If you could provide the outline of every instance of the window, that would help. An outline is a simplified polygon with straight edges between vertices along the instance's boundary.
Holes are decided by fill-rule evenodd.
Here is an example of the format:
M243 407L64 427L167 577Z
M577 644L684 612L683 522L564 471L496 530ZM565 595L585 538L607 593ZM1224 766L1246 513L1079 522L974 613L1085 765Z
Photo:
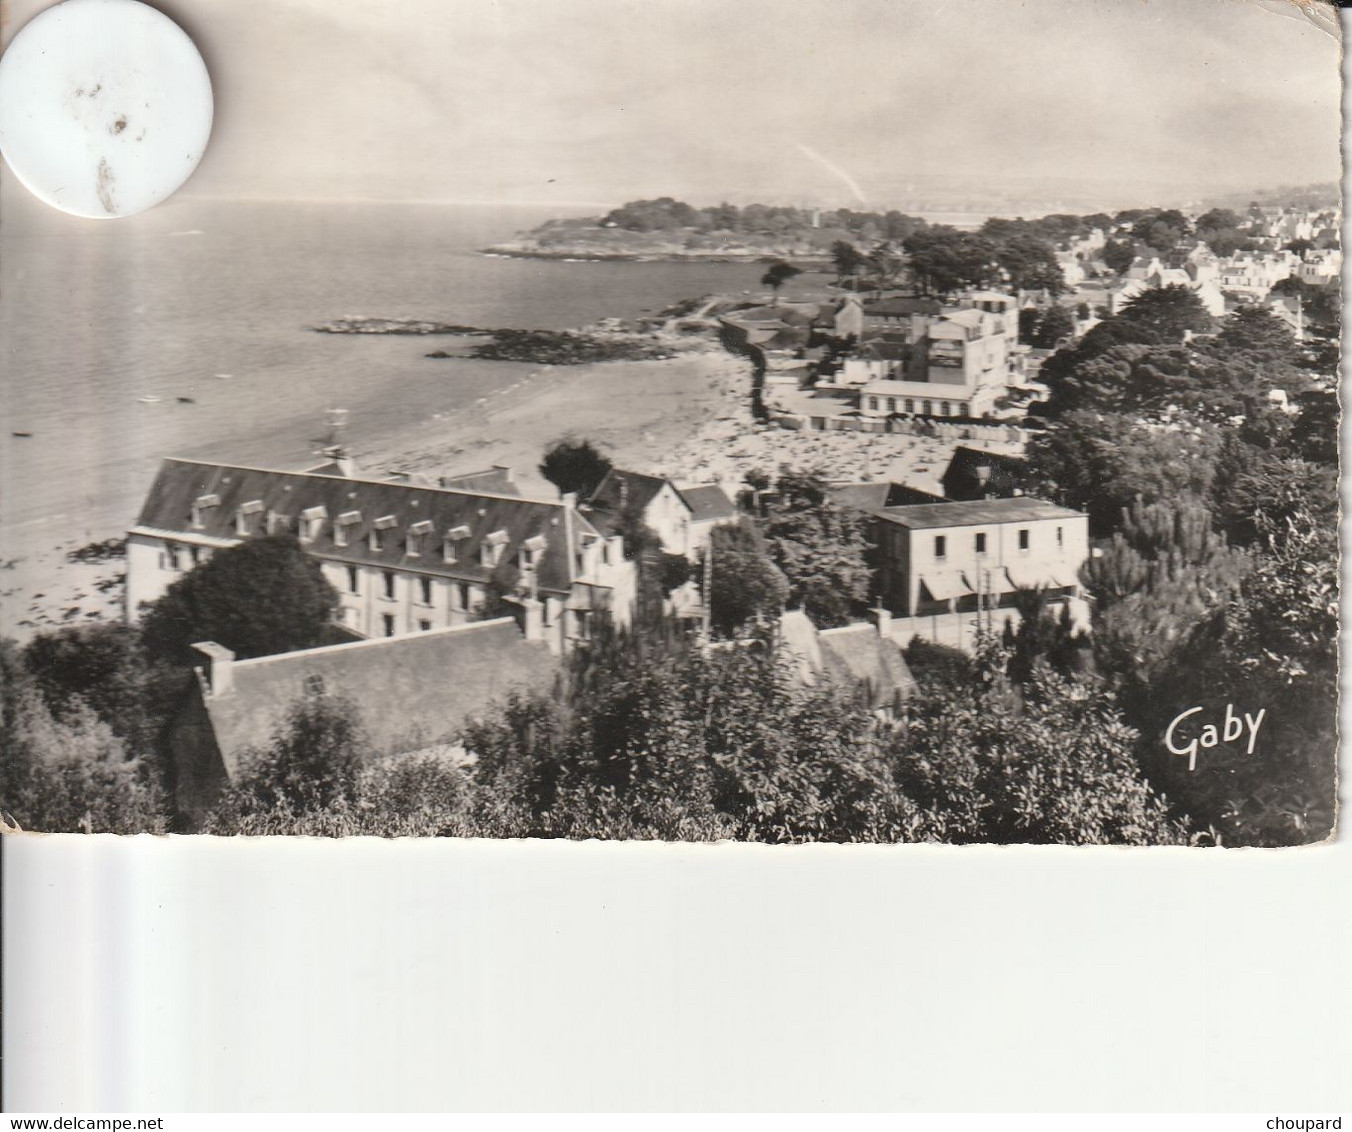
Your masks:
M391 637L395 635L395 619L393 615L389 614L382 614L383 629L384 637Z
M201 560L201 548L192 545L189 549L189 557L191 562L194 567L200 564Z
M170 542L165 542L165 552L163 560L166 568L172 571L178 571L182 569L181 548L178 544Z
M949 416L951 415L949 402L945 400L940 403L941 415L945 416Z
M360 576L359 569L354 566L347 566L348 592L352 594L360 594Z
M887 406L889 412L895 412L897 407L897 398L888 398Z
M388 533L395 525L396 521L394 517L386 515L376 519L372 526L370 534L370 546L372 551L380 551L390 544Z
M248 537L256 528L257 521L253 517L262 513L264 509L263 503L258 500L251 500L241 505L236 511L236 534L241 537Z
M427 605L432 604L433 591L432 582L432 578L419 578L420 598L422 604Z
M432 624L430 620L419 620L418 624L419 630L423 632L430 631L432 627Z
M1057 544L1059 548L1064 546L1064 535L1063 528L1058 526L1056 529L1056 534Z
M870 410L878 411L879 407L879 398L875 397L870 397L868 406Z
M393 572L389 571L382 571L384 597L392 600L395 596L395 576Z
M1020 529L1018 533L1018 549L1025 551L1029 549L1029 529Z
M301 535L302 541L314 542L319 536L323 523L327 517L327 509L321 505L306 509L301 512Z
M470 609L471 594L469 585L465 583L460 583L457 588L459 602L458 607L461 611Z
M191 512L191 523L194 528L201 528L205 526L209 510L219 505L221 499L215 494L207 494L198 497L193 501Z
M335 546L344 547L348 545L348 529L361 523L361 515L359 511L349 511L339 515L335 523L334 540Z
M933 403L929 400L925 400L923 403L923 415L929 416L933 416Z
M913 398L907 398L905 401L905 411L908 413L914 413L915 409L915 403Z
M942 559L946 557L946 536L940 535L935 537L935 555L936 559Z
M968 406L966 402L959 402L957 406L957 415L964 417L968 415Z
M488 535L480 547L480 565L487 567L493 567L498 565L501 560L503 551L508 540L508 536L506 530L497 530Z
M425 520L414 523L409 529L406 548L408 556L413 557L420 556L424 540L433 531L433 525L430 521Z
M986 533L982 532L975 535L975 551L977 555L983 555L987 552Z

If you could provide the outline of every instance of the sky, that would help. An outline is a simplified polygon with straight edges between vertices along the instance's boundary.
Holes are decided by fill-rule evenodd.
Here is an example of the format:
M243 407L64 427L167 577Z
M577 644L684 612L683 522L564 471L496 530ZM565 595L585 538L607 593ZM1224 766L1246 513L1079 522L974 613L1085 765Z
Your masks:
M886 206L902 192L942 177L1015 184L1024 179L1240 190L1336 179L1339 172L1339 43L1300 15L1293 0L364 0L165 0L159 5L197 40L213 78L217 106L212 142L185 195L337 199L492 200L606 206L639 196L672 195L703 205L722 199ZM11 0L11 31L42 6L41 0Z

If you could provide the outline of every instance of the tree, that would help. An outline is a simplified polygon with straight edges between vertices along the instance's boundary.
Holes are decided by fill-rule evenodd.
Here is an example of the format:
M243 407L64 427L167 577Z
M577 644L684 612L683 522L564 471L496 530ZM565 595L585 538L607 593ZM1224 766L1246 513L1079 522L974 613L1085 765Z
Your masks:
M590 497L613 466L610 460L588 441L568 437L557 441L547 449L539 467L540 474L565 494L574 493L580 501Z
M1040 312L1031 331L1029 339L1030 344L1039 349L1053 349L1074 333L1075 319L1069 310L1059 305L1053 305Z
M1300 393L1295 399L1298 410L1290 437L1290 444L1296 455L1309 462L1336 466L1339 458L1338 438L1339 410L1337 393L1321 390L1310 390Z
M208 830L216 832L245 816L275 811L293 815L327 810L354 800L367 742L355 704L340 696L308 695L294 702L274 733L268 746L245 757L235 779L218 805L216 814L207 821Z
M1176 342L1183 338L1185 331L1206 332L1212 328L1213 320L1198 296L1184 284L1172 284L1161 288L1149 288L1130 300L1123 308L1119 316L1125 322L1146 326L1159 336L1161 341Z
M24 829L44 832L133 834L162 832L166 826L164 803L153 774L138 760L128 759L122 741L86 707L79 703L69 707L60 721L52 715L33 686L22 689L12 700L10 717L0 742L0 807Z
M1045 290L1054 296L1065 290L1064 276L1053 246L1047 241L1030 232L1021 232L995 244L995 259L1007 278L1010 287L1016 290Z
M1100 255L1105 264L1111 270L1119 274L1126 272L1136 258L1135 246L1131 240L1107 240Z
M1216 827L1230 844L1270 846L1308 843L1324 837L1332 830L1336 803L1338 580L1337 528L1311 515L1297 513L1279 524L1266 524L1257 562L1230 601L1193 630L1169 667L1153 684L1143 750L1149 775L1199 819ZM1221 720L1227 707L1265 715L1251 755L1244 743L1223 743L1204 751L1195 768L1165 748L1165 731L1180 712L1200 706L1205 719Z
M842 281L848 278L856 279L867 265L867 257L852 243L842 240L836 240L831 247L832 262L838 280Z
M789 583L788 603L802 608L819 628L847 624L868 599L872 576L865 519L856 512L841 507L828 497L824 482L815 474L784 470L779 476L774 493L758 523L770 557Z
M1167 209L1145 215L1137 219L1132 226L1132 236L1137 243L1164 253L1172 249L1188 236L1192 227L1182 213L1174 209Z
M750 520L742 519L738 523L718 526L711 531L709 553L712 557L711 591L703 596L708 603L713 627L724 634L733 632L751 620L777 616L788 598L789 586L783 575L770 559L763 540Z
M58 719L82 702L118 736L140 752L149 749L154 740L157 721L149 703L150 674L136 628L121 622L69 626L35 636L23 649L23 660L47 706Z
M1242 220L1234 211L1224 208L1214 208L1199 216L1195 223L1195 229L1199 237L1205 240L1209 233L1221 231L1234 231L1241 226Z
M142 641L150 659L187 666L199 659L190 646L197 642L215 641L243 659L314 647L323 643L339 604L338 593L324 577L319 561L306 553L294 535L275 535L253 539L220 551L173 583L162 597L149 607L142 624Z
M910 257L910 270L917 287L922 293L946 294L964 287L982 286L993 280L998 272L996 244L985 235L963 232L944 225L934 225L914 231L904 242L905 253Z
M1224 319L1217 337L1218 341L1225 349L1260 355L1266 360L1292 365L1297 359L1297 345L1294 335L1285 323L1267 307L1256 305L1240 306Z
M1110 695L1092 684L1068 680L1039 665L1015 696L1002 675L1004 656L989 645L978 661L978 679L960 689L941 687L915 697L906 707L906 727L891 739L889 760L896 785L921 811L908 839L963 843L1184 844L1189 834L1137 769L1133 756L1136 734L1123 721Z
M770 287L774 293L777 304L779 290L788 280L802 273L801 269L783 260L775 260L761 277L761 285Z
M1201 421L1191 426L1148 425L1131 414L1085 410L1071 411L1034 435L1029 444L1022 485L1029 494L1052 499L1088 513L1093 537L1108 537L1116 528L1123 508L1129 507L1138 496L1147 504L1188 495L1201 500L1210 496L1222 443L1221 429Z

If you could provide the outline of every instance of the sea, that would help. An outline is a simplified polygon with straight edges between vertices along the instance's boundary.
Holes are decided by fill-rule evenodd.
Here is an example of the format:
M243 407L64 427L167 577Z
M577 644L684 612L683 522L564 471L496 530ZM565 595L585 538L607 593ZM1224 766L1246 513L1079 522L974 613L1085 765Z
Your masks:
M348 409L348 441L368 447L428 417L489 398L519 378L522 366L464 359L451 366L424 356L449 340L435 337L320 334L310 327L341 316L414 317L482 327L569 328L607 317L631 318L707 292L754 288L764 266L754 264L567 262L483 256L479 250L549 219L548 208L370 203L248 202L175 198L137 217L106 221L78 221L30 200L10 183L0 213L0 561L59 530L74 537L105 537L128 524L162 457L170 455L291 467L303 465L326 435L327 409Z
M409 317L484 327L569 328L607 317L631 318L707 292L756 290L764 267L757 263L581 262L485 257L480 250L540 224L555 210L531 206L245 201L175 197L139 216L106 221L78 220L41 205L6 178L0 193L0 561L61 541L110 537L128 526L161 458L171 455L285 467L303 466L326 437L328 409L347 409L348 441L358 451L396 442L401 430L492 398L519 381L525 366L463 358L451 366L424 356L449 340L436 337L321 334L310 327L342 316Z

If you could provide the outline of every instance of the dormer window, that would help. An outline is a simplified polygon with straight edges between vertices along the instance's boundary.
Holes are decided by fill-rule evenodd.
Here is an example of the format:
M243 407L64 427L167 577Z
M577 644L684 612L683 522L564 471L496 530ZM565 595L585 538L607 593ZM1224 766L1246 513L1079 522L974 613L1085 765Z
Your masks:
M433 523L427 520L423 520L413 524L409 529L407 540L407 553L409 557L419 557L426 537L432 533Z
M499 564L508 538L507 531L499 530L490 533L480 546L480 564L485 567L494 567Z
M360 525L361 521L361 513L355 509L339 514L335 521L334 532L334 538L335 546L344 547L348 545L349 539L349 532L352 527Z
M443 559L446 564L454 564L457 560L456 543L468 538L471 532L469 527L465 525L458 525L448 530L443 541Z
M522 570L533 570L537 568L547 545L546 540L541 536L537 535L525 541L522 545L519 552L519 562Z
M302 510L301 515L301 540L307 542L315 542L319 537L328 515L326 507L321 505Z
M395 527L396 521L395 516L383 516L376 519L372 526L370 534L370 550L377 552L383 550L388 544L388 531Z
M251 534L255 526L254 516L260 514L264 509L263 503L258 500L251 500L241 505L236 512L236 533L241 537L246 537Z
M194 528L201 529L206 525L206 519L211 509L220 505L220 495L212 494L206 494L197 497L193 502L191 516L191 523Z
M286 515L277 511L269 510L266 520L266 531L268 535L274 535L286 531L289 525Z

